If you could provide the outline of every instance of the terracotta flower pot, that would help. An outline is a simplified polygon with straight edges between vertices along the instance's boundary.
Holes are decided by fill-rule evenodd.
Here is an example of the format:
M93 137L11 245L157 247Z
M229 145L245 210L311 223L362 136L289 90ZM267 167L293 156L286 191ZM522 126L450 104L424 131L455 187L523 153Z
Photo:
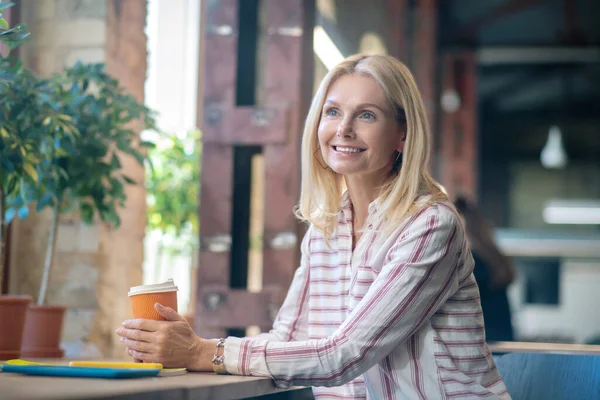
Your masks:
M27 311L28 307L32 300L31 296L0 296L0 360L7 360L21 357L20 353Z
M65 352L60 347L60 343L64 317L66 307L62 306L38 305L32 305L28 308L21 350L21 357L26 358L62 358Z

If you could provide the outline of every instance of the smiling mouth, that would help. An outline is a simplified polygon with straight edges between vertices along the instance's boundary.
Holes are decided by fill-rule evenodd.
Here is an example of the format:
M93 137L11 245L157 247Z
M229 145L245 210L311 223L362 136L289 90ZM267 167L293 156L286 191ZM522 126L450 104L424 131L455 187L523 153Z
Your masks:
M342 153L360 153L365 151L367 149L356 148L352 147L336 146L332 146L335 151Z

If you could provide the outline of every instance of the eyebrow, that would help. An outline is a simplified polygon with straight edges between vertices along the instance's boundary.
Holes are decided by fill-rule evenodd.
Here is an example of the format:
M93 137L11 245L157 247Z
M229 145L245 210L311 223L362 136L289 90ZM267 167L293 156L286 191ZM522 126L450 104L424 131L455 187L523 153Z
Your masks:
M381 112L385 114L387 111L383 109L379 106L375 104L371 103L361 103L356 106L356 108L372 107L375 108L379 109ZM327 100L324 105L329 105L327 104L338 106L340 105L336 102L331 100Z

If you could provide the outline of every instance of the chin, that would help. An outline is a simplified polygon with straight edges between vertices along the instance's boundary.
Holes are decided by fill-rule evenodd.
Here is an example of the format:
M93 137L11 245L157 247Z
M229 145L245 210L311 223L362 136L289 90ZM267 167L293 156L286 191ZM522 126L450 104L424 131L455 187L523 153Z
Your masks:
M351 167L342 165L334 165L329 167L338 174L346 176L349 175L360 174L361 171Z

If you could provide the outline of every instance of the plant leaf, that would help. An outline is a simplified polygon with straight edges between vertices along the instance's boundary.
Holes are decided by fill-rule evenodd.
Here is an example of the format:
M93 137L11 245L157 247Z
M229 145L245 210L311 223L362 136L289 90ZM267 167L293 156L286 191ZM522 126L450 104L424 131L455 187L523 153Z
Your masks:
M8 30L0 29L0 39L4 42L11 44L15 44L30 36L30 32L28 32L25 26L20 24Z
M45 207L54 205L54 201L53 198L50 194L44 194L40 199L37 204L36 207L36 211L38 212L42 211Z
M93 223L94 210L92 205L86 202L82 202L80 206L80 210L81 216L84 222L84 223L89 224L88 225Z
M23 205L18 211L18 215L20 219L25 219L28 217L29 213L29 208L27 205Z
M12 2L0 2L0 10L1 10L12 7L16 3Z
M156 148L156 144L152 142L148 141L141 141L140 144L140 146L145 148L152 149Z
M24 169L34 182L37 182L38 180L38 173L34 166L28 163L24 163L23 166Z
M129 184L136 184L136 181L133 179L125 175L122 176L122 177L125 182Z
M7 224L11 222L14 218L16 215L16 211L14 208L10 208L6 211L5 216L5 220Z

